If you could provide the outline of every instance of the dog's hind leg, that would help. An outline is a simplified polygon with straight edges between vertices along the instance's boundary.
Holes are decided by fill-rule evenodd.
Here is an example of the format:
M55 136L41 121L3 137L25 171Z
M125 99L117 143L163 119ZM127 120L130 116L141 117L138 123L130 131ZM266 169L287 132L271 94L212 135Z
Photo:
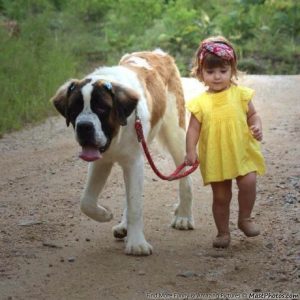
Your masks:
M113 216L110 210L104 207L97 204L98 196L103 188L110 173L112 167L112 163L102 163L101 160L89 164L88 175L86 184L81 201L81 208L82 212L88 216L96 221L101 222L107 222L111 220Z
M174 119L174 115L167 116L166 114L164 122L159 133L159 141L165 146L166 146L172 157L174 161L176 166L179 166L184 161L185 153L185 130L178 125ZM179 202L175 210L175 215L171 224L173 228L181 230L185 230L194 229L194 224L192 212L192 181L190 175L184 178L179 180Z

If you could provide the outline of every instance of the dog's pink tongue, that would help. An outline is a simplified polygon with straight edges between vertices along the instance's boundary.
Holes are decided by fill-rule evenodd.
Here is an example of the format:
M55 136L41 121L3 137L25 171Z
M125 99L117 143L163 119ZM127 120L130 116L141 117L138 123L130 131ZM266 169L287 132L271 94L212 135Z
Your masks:
M99 150L97 148L89 146L84 146L86 147L82 147L82 151L79 153L79 157L84 160L88 162L91 162L96 160L102 158L102 157Z

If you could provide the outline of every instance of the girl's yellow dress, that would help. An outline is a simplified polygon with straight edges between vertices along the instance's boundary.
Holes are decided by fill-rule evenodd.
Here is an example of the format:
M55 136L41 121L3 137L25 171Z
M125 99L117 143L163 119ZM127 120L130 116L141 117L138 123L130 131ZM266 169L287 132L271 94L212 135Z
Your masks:
M255 171L261 176L265 171L265 165L263 156L260 150L260 144L252 135L247 123L247 116L248 104L254 95L254 90L246 87L231 85L231 87L219 93L210 93L206 92L189 101L186 106L189 111L194 115L201 124L201 130L198 145L200 168L204 184L232 179L249 173Z

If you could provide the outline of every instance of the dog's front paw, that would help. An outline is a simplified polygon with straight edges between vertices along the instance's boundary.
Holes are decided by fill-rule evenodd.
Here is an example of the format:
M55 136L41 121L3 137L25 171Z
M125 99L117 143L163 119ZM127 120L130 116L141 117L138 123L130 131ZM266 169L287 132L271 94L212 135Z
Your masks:
M99 222L109 222L113 217L113 215L111 211L107 208L103 206L95 205L97 206L93 206L86 204L83 200L81 203L81 208L82 212L86 214L89 217Z
M143 239L140 241L131 241L129 238L126 243L125 253L128 255L143 256L147 256L152 254L153 250L152 246L144 239Z
M118 239L122 239L126 237L127 235L127 230L126 226L125 226L121 223L117 225L112 228L114 237Z
M194 229L194 222L192 217L183 217L177 216L175 215L171 225L174 228L180 230L190 230Z

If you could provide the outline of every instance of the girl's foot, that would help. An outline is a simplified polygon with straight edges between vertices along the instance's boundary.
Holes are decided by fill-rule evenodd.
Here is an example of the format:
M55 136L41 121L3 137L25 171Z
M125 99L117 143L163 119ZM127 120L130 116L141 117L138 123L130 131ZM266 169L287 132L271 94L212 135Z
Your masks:
M213 247L216 248L228 248L228 247L230 243L230 235L229 233L227 234L218 234L213 242Z
M254 237L259 235L260 233L260 231L258 227L251 218L245 218L243 219L238 221L238 228L248 237Z

